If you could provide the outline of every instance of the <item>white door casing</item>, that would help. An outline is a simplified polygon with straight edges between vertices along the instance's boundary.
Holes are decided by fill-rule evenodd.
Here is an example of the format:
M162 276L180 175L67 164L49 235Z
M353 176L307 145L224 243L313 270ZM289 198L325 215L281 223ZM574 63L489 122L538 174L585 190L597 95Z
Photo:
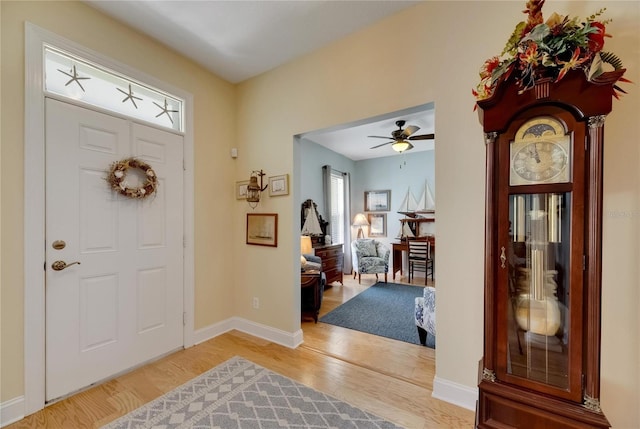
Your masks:
M194 346L194 293L195 283L194 248L194 134L193 95L185 90L158 79L64 37L26 21L25 26L25 110L24 133L24 305L24 397L17 398L11 409L15 418L33 413L45 407L45 272L43 265L45 258L45 137L45 101L43 49L46 43L91 61L182 98L185 102L184 113L185 129L183 134L184 142L183 200L184 224L184 325L183 329L184 347Z
M53 400L182 346L183 280L183 247L182 136L52 99L46 99L46 401ZM131 199L111 190L105 179L110 165L114 162L131 156L138 157L151 165L158 177L159 185L155 194L143 199ZM129 170L125 178L133 188L140 179L139 171ZM67 263L81 262L58 271L52 269L52 262L61 260ZM52 245L56 240L65 242L64 248L58 250Z

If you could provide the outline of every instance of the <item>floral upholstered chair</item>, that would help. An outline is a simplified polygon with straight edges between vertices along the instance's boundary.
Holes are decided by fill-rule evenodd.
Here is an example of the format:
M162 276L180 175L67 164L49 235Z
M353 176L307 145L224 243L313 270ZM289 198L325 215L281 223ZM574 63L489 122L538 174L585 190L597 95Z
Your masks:
M415 322L418 332L421 345L426 345L427 337L427 333L433 336L435 341L436 333L436 319L435 296L435 288L427 285L424 289L423 296L415 298L415 309L414 307Z
M384 281L387 282L387 275L389 268L389 263L390 249L381 242L374 239L358 239L351 242L352 258L352 265L354 272L354 279L358 275L359 284L361 280L361 274L376 274L376 281L379 274L384 273L385 277Z

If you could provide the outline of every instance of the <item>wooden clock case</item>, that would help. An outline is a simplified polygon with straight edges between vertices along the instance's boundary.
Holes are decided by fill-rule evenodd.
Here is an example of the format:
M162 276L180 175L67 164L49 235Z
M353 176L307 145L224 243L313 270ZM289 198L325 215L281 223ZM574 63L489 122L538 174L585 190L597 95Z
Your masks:
M604 73L598 82L589 82L582 71L571 71L559 82L540 78L533 89L522 92L513 76L500 83L491 97L477 102L480 122L485 133L486 153L486 205L484 307L484 355L480 363L477 428L605 428L611 426L600 408L600 352L603 167L604 121L612 106L613 86L625 70ZM561 386L521 376L512 367L513 353L509 348L508 324L512 322L508 308L512 305L504 261L510 227L508 197L519 192L528 192L540 195L550 192L566 192L571 194L570 241L567 260L567 305L571 310L567 318L564 349L566 385ZM509 147L519 126L529 119L547 115L564 123L572 141L573 168L570 183L562 184L537 183L516 188L509 185ZM518 345L524 347L519 336Z

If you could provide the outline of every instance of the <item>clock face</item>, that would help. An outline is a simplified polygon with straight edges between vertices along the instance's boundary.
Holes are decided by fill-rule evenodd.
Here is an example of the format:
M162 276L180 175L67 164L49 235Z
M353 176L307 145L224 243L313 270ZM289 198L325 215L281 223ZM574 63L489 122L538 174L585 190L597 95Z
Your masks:
M536 182L547 182L554 181L566 168L568 160L567 154L563 147L555 142L547 141L541 141L539 142L531 142L520 148L515 154L513 160L513 170L518 176L527 181Z
M528 121L520 128L511 144L510 157L510 186L531 184L550 183L568 183L571 177L570 136L565 134L563 124L551 117L538 117Z

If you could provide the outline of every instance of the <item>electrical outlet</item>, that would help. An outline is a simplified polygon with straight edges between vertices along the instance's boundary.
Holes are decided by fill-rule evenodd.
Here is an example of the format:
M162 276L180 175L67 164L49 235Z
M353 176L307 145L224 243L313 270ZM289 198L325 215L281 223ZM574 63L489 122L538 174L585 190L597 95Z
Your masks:
M259 298L257 297L253 297L253 308L255 309L259 309Z

